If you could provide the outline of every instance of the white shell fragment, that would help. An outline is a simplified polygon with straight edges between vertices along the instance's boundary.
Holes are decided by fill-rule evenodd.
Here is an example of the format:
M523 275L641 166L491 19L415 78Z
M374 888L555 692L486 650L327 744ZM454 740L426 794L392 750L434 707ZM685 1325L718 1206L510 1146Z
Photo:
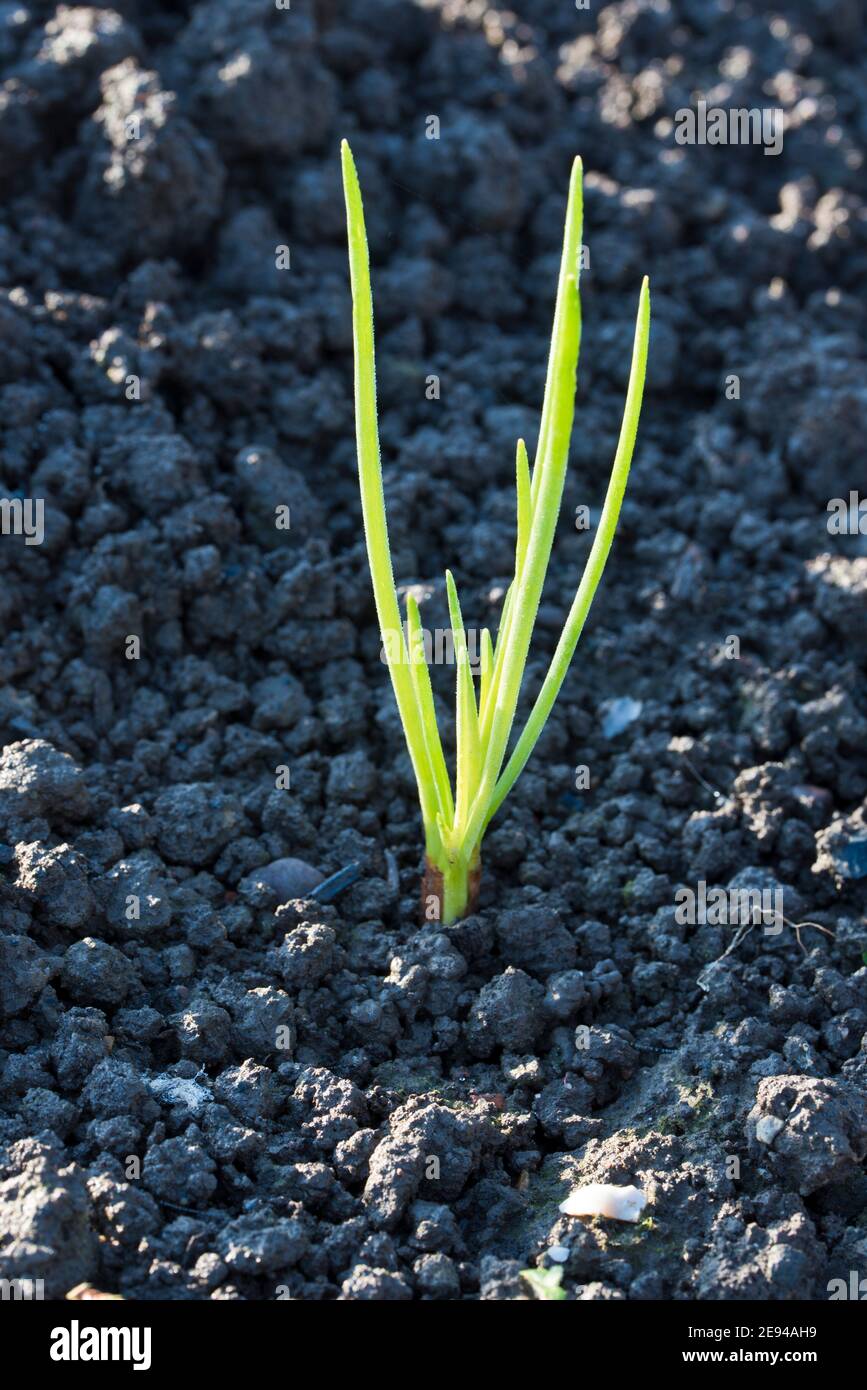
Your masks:
M558 1209L568 1216L602 1216L612 1219L633 1222L637 1221L647 1203L647 1199L642 1191L634 1186L617 1186L605 1184L591 1184L572 1191Z
M161 1076L147 1082L151 1090L164 1104L182 1106L195 1114L212 1098L210 1092L193 1080L167 1076Z
M603 714L602 731L603 737L610 740L616 737L641 715L643 708L643 702L626 696L605 702L601 707Z

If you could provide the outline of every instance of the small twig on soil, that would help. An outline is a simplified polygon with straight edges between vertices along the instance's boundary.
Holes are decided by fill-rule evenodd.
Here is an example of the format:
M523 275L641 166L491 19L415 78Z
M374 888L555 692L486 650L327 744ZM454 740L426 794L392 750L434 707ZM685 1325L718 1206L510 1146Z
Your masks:
M723 960L738 947L745 938L753 929L753 924L739 927L735 935L726 950L712 963L717 964Z
M320 902L330 902L340 893L353 884L361 876L362 868L360 862L353 862L324 879L310 894L310 897Z
M832 930L814 921L803 921L795 924L780 913L780 920L787 926L795 932L797 942L804 954L808 954L800 935L801 930L806 927L812 927L834 940L835 936ZM715 959L712 964L718 964L733 952L753 929L754 923L739 927L734 937L722 955Z
M193 1217L201 1217L201 1212L190 1209L164 1199L158 1199L159 1205L174 1211Z
M795 923L781 915L781 919L786 926L790 927L794 931L799 945L804 954L808 954L807 950L802 941L800 933L802 928L807 927L812 927L820 931L832 940L836 937L832 930L818 923L811 921L806 921Z
M396 857L393 851L387 849L384 856L387 864L387 883L389 890L392 895L397 896L399 889L399 875Z
M686 766L700 784L714 797L717 802L721 802L725 799L723 795L706 780L696 769L684 752L681 755Z

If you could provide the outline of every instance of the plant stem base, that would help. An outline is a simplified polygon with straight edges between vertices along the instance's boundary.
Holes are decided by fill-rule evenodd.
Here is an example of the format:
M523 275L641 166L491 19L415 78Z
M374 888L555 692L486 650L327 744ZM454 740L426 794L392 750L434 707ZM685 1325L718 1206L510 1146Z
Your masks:
M448 866L445 873L426 855L421 885L421 915L423 923L440 921L444 926L471 914L477 906L481 879L481 863L477 853L470 868L460 865Z

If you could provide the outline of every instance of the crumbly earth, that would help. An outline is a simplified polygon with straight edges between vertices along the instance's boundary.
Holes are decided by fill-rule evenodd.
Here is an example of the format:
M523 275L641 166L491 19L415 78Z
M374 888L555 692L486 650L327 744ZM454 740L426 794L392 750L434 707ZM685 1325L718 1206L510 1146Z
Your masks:
M866 429L863 13L854 1L623 0L586 9L527 0L501 11L465 0L293 0L66 7L25 0L2 13L0 393L3 491L46 501L43 544L2 535L0 721L0 1277L44 1279L49 1298L85 1281L134 1299L531 1299L522 1269L559 1263L568 1296L581 1299L826 1299L831 1280L867 1274L867 812L866 537L828 531L828 502L862 486ZM570 476L526 688L534 696L587 554L617 436L640 276L651 275L654 318L648 390L632 478L610 567L561 698L532 762L487 837L479 911L448 930L419 923L420 816L376 634L354 470L350 320L338 142L351 139L365 192L377 311L382 446L396 574L419 592L426 627L445 628L444 566L456 570L468 625L495 624L512 559L514 439L536 437L569 162L580 151L587 171L584 353ZM673 117L698 91L725 108L780 107L786 114L784 149L678 145ZM679 920L679 889L781 890L786 920L752 928ZM573 1185L637 1184L650 1200L636 1225L559 1215ZM311 897L324 877L355 864L356 878L336 896ZM454 669L442 665L432 675L447 727Z

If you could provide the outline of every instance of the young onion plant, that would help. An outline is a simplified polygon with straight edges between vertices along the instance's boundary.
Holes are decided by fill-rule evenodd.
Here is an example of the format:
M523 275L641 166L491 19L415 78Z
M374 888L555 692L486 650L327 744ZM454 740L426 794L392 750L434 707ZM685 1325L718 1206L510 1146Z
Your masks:
M523 439L517 442L515 575L505 596L496 642L486 628L481 635L478 690L475 684L456 586L451 572L445 572L456 665L456 772L453 790L437 724L418 605L410 593L406 601L406 631L402 623L390 556L379 448L375 378L373 314L368 249L359 181L349 145L342 141L342 158L353 309L356 439L364 527L375 602L383 646L417 784L424 826L426 858L422 892L424 916L449 924L471 911L478 891L481 843L487 827L524 767L542 731L568 669L612 545L632 459L644 387L650 320L649 282L645 276L640 293L627 394L617 449L601 517L587 563L542 687L507 760L507 752L560 507L572 428L581 327L579 275L583 214L581 160L572 165L550 353L537 448L532 475Z

